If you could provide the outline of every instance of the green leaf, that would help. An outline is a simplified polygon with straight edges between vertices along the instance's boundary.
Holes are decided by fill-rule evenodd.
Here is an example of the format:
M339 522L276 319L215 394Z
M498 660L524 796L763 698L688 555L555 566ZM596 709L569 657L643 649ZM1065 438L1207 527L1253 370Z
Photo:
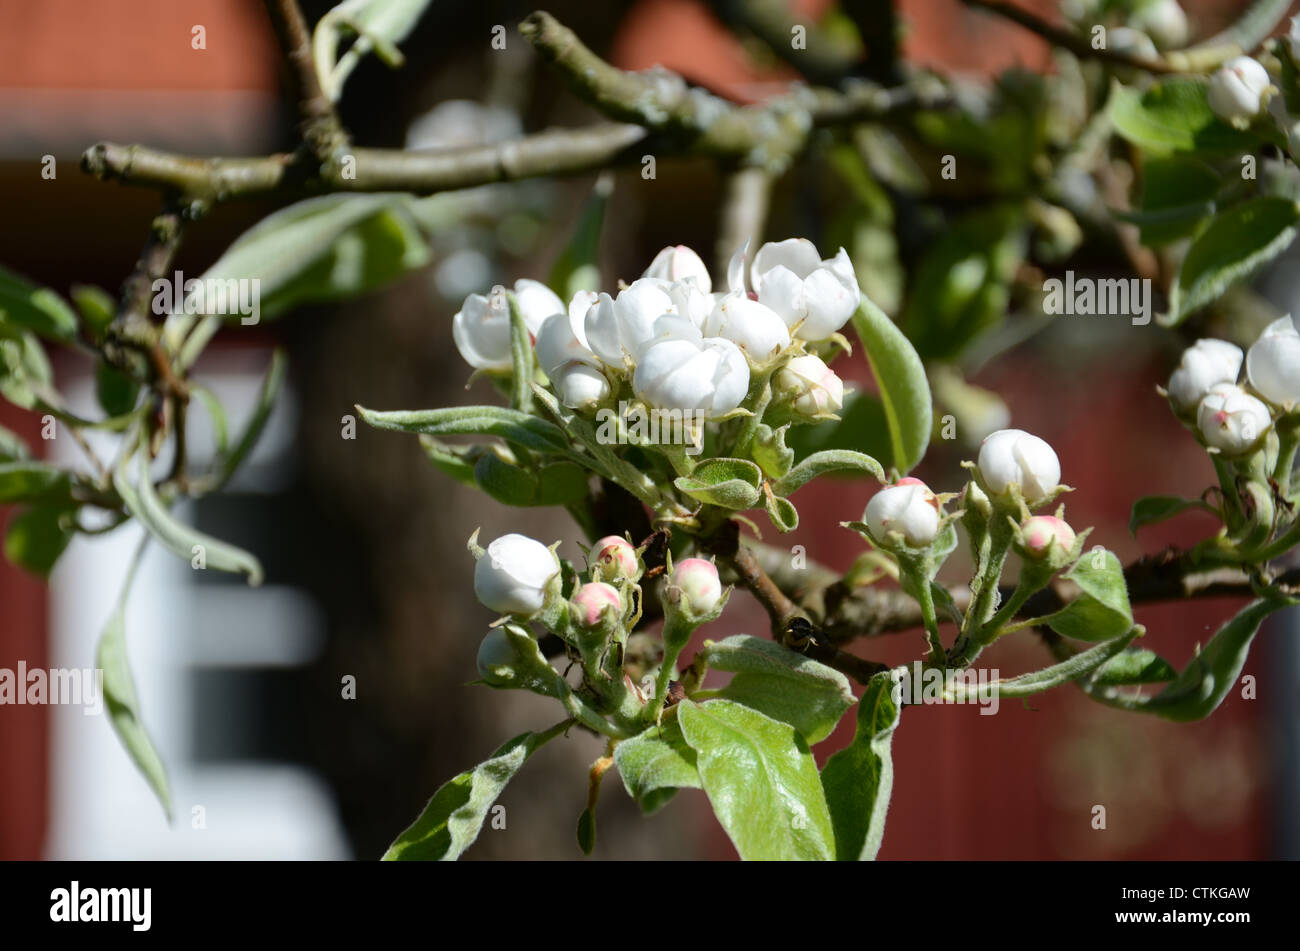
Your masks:
M640 804L643 812L648 815L662 806L676 788L703 788L696 766L696 752L687 745L678 722L674 719L666 721L661 727L652 727L637 736L618 742L614 752L614 760L629 796Z
M793 531L798 527L799 517L797 509L788 499L766 492L764 496L765 509L773 525L782 533L788 533Z
M308 199L271 214L238 238L202 276L204 287L245 279L259 281L258 317L272 318L303 302L341 299L364 293L428 262L429 251L410 212L410 197L390 194L337 194Z
M1133 627L1127 632L1074 655L1059 663L1035 672L1004 680L995 680L984 689L994 690L999 698L1018 698L1044 692L1087 675L1115 657L1128 646L1137 635L1138 629ZM959 700L967 693L964 683L954 692L954 698Z
M71 483L66 471L45 463L25 460L0 463L0 504L19 502L46 502L71 501L70 491Z
M870 680L859 703L856 731L852 743L829 758L820 775L833 825L836 859L843 861L874 860L883 838L886 816L892 792L893 773L891 748L892 738L900 719L901 709L893 695L894 684L888 672L877 675Z
M159 498L152 483L145 453L140 453L138 482L133 485L127 476L125 466L128 460L126 456L114 473L113 483L127 510L155 538L172 553L186 561L191 561L201 552L207 569L247 574L250 586L258 586L263 578L262 568L258 560L251 554L176 520Z
M568 453L568 444L564 432L553 424L516 410L493 406L456 407L430 410L381 412L358 406L358 410L364 420L376 428L437 436L454 435L494 435L536 451L558 453Z
M213 426L216 452L220 455L228 452L228 422L225 410L215 394L206 387L191 383L191 394L203 404Z
M33 506L13 515L7 527L4 542L5 555L10 562L42 577L47 576L75 533L74 513L77 507L59 504Z
M890 465L901 473L906 473L923 457L928 446L932 427L931 393L921 360L906 337L874 303L864 296L862 305L852 317L853 325L863 345L880 393L890 436L891 454Z
M1141 698L1128 708L1151 713L1176 722L1188 722L1203 719L1216 710L1239 679L1253 639L1264 619L1273 612L1296 603L1295 598L1267 598L1254 601L1221 627L1179 675L1161 693L1149 698Z
M1290 245L1296 234L1296 225L1300 218L1300 204L1285 198L1264 196L1251 199L1217 216L1192 243L1184 259L1170 296L1170 312L1160 319L1166 325L1177 325L1193 312L1214 301L1230 286L1251 276Z
M1091 684L1102 686L1132 685L1165 682L1175 679L1178 673L1166 660L1150 650L1137 648L1127 648L1097 668L1089 680Z
M102 338L115 316L117 303L106 291L94 285L73 285L70 289L70 297L80 312L92 338L97 340Z
M843 715L855 701L848 679L844 674L770 640L746 635L735 635L718 642L706 641L700 655L712 669L736 674L720 695L794 727L810 745L828 737Z
M1076 583L1081 590L1080 595L1059 611L1043 620L1055 631L1066 636L1087 641L1108 641L1127 632L1134 624L1122 565L1112 552L1099 547L1083 553L1075 564L1063 577Z
M926 361L956 361L973 341L1003 322L1008 308L1012 280L1027 250L1027 229L1023 209L1019 204L1004 204L965 215L948 224L927 251L909 281L909 296L898 324Z
M1132 508L1129 523L1130 532L1135 535L1140 527L1161 522L1173 517L1189 509L1201 509L1217 515L1212 506L1198 500L1189 500L1178 497L1166 496L1147 496L1135 501Z
M95 383L98 402L108 416L113 417L125 415L134 408L140 387L138 382L101 358L95 364Z
M784 476L773 484L773 491L780 496L788 496L813 479L832 471L849 471L871 475L880 480L884 480L884 469L875 459L863 453L850 450L826 450L811 454L800 462Z
M512 362L511 391L511 408L530 414L532 407L532 389L535 361L532 339L515 296L511 293L507 295L510 318L510 349Z
M344 0L320 18L313 32L312 41L313 58L322 90L332 100L337 101L349 76L364 56L374 51L390 68L402 65L404 59L396 46L410 34L431 0ZM356 37L340 57L337 52L342 41L349 37Z
M1178 152L1192 152L1202 155L1225 155L1254 151L1263 140L1256 131L1238 130L1218 119L1208 105L1206 80L1197 78L1172 78L1159 81L1142 92L1116 83L1112 88L1106 112L1119 135L1152 154L1161 155Z
M1139 211L1117 216L1139 225L1141 242L1150 246L1158 246L1191 236L1216 209L1215 200L1222 185L1222 178L1212 167L1193 157L1185 155L1149 156L1142 164L1142 190Z
M26 460L30 458L30 449L19 436L6 428L0 426L0 462L8 462Z
M429 460L440 470L463 484L470 486L476 485L475 476L475 464L472 454L478 451L477 447L452 445L427 435L421 435L419 440Z
M172 810L169 785L164 765L142 721L134 680L129 664L125 636L125 610L127 598L144 545L140 546L132 562L124 585L113 612L100 638L96 653L96 666L103 670L103 689L105 702L112 726L133 761L157 796L170 822Z
M218 487L225 485L236 472L255 447L275 406L284 381L287 364L287 359L283 350L278 348L272 352L271 362L259 390L253 410L243 427L234 445L220 455L216 464ZM221 411L220 431L224 442L224 411Z
M573 234L551 271L548 284L564 300L569 300L578 292L584 290L595 291L600 289L600 272L598 264L601 231L607 205L614 183L613 175L605 174L598 178L583 208Z
M4 320L4 313L0 310L0 395L18 407L25 409L35 409L41 402L40 396L52 383L52 369L42 346L34 335Z
M568 720L543 733L523 733L504 744L488 760L450 780L437 790L417 819L392 843L381 859L385 861L455 860L475 841L493 804L530 755L569 725Z
M747 707L725 700L712 700L700 705L684 699L677 706L683 736L697 755L697 770L715 813L743 860L829 860L834 854L832 823L813 758L804 740L793 728Z
M53 340L66 341L75 337L77 330L77 318L75 313L59 295L50 289L38 287L0 267L0 309L8 320L15 324Z
M794 461L795 455L793 449L787 447L785 438L789 428L789 423L775 429L761 422L757 427L754 439L750 451L755 461L767 477L778 480L789 472Z
M673 483L683 493L700 501L735 510L743 510L754 506L761 497L762 470L754 463L744 459L719 458L706 460L697 466L689 476L680 476Z

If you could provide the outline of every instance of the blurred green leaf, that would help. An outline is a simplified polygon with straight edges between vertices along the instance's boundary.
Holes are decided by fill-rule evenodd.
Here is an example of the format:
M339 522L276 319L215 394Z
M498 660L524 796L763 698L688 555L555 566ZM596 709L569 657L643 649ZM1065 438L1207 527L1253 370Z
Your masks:
M95 378L96 396L101 407L110 418L127 414L135 407L141 384L101 358L95 364Z
M5 533L4 546L6 558L12 563L42 577L47 576L75 533L75 506L60 504L35 505L16 513L10 520Z
M1195 157L1180 154L1168 156L1150 156L1142 163L1142 189L1139 210L1117 215L1121 219L1139 225L1141 243L1150 246L1159 246L1192 236L1216 210L1215 200L1223 183L1222 177L1211 167Z
M1191 244L1170 294L1170 312L1160 320L1168 326L1177 325L1193 312L1217 299L1228 287L1253 275L1287 248L1295 237L1297 224L1300 220L1300 204L1285 198L1264 196L1249 200L1217 216Z
M338 101L347 79L363 57L373 52L388 66L398 68L405 62L397 47L412 31L431 0L343 0L321 18L313 31L312 52L322 90L331 100ZM340 56L338 52L341 42L350 37L356 37Z
M1276 136L1263 131L1263 126L1247 131L1239 130L1219 120L1210 108L1206 94L1207 84L1203 78L1174 77L1160 80L1143 91L1117 84L1112 87L1106 110L1117 133L1134 144L1153 154L1160 155L1178 152L1189 152L1207 156L1237 154L1255 151L1264 140L1285 146Z
M1090 679L1090 683L1100 686L1111 686L1145 684L1172 681L1177 675L1177 671L1162 657L1150 650L1130 647L1121 652L1097 668Z
M71 481L67 472L55 466L37 461L22 460L0 463L0 504L19 502L71 502Z
M914 270L909 281L907 301L898 324L924 360L955 360L977 338L1003 323L1010 298L1010 284L1027 248L1027 226L1024 210L1018 205L1003 204L967 214L948 224Z
M370 291L429 261L429 249L412 216L409 196L389 194L334 194L304 200L270 215L240 236L202 276L204 286L245 279L259 281L259 318L272 318L304 302L342 299Z
M115 300L103 289L92 285L73 285L70 289L70 295L93 339L101 339L114 318L117 304Z
M36 286L7 270L0 267L0 310L15 324L53 340L66 341L75 337L77 332L77 318L75 313L59 295L50 289Z
M96 667L102 669L104 698L112 726L133 761L158 798L169 820L172 812L170 789L165 767L142 721L134 680L129 664L125 636L125 611L127 598L144 546L141 545L132 561L121 593L99 641L96 653Z
M599 176L582 210L572 236L551 270L548 284L566 303L578 292L583 290L594 291L600 289L600 270L598 264L601 232L609 197L613 190L614 180L612 173L607 172Z
M516 410L493 406L473 406L429 410L384 412L357 407L363 419L376 428L438 436L453 435L494 435L536 451L565 453L569 449L564 432L553 424Z

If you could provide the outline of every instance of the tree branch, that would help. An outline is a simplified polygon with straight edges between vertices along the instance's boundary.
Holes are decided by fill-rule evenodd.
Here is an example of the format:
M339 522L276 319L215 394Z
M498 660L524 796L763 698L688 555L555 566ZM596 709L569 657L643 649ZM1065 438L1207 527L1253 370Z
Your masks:
M1032 13L1019 7L1001 0L962 0L967 6L989 12L1015 23L1036 34L1055 46L1066 50L1079 58L1092 59L1160 74L1176 73L1186 70L1164 59L1150 59L1115 50L1094 48L1087 38L1063 28L1051 24Z
M321 88L312 51L311 35L296 0L265 0L266 9L288 70L290 93L297 105L300 121L298 128L300 136L316 158L323 162L329 162L346 147L348 140L331 101Z

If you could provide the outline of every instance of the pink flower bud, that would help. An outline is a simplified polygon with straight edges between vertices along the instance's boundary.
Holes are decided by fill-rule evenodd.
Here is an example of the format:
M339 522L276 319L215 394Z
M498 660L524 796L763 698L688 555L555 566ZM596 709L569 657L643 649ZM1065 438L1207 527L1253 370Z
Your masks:
M712 562L699 558L689 558L678 562L675 566L669 583L682 591L684 603L690 612L696 615L708 614L716 607L722 593L721 584L716 566Z
M1066 552L1072 550L1076 540L1076 534L1069 524L1059 518L1052 516L1033 516L1025 521L1022 526L1022 535L1026 549L1035 556L1046 556L1055 544Z
M639 564L635 549L627 540L617 536L607 536L595 542L591 549L593 562L602 565L604 576L613 578L636 577L639 571Z
M611 585L601 582L593 582L582 585L575 593L572 600L579 611L579 621L589 627L594 627L599 623L606 608L612 608L617 615L621 616L623 609L621 597L617 589Z

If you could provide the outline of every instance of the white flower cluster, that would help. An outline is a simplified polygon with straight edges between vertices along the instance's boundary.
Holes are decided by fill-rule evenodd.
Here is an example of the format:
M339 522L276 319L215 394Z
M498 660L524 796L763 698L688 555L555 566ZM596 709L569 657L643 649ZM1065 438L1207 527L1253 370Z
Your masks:
M572 409L589 410L614 396L622 383L629 382L634 395L655 408L699 412L712 419L738 408L749 392L751 373L778 371L776 381L797 411L812 415L835 412L842 406L843 384L817 355L801 353L802 345L827 340L842 328L860 304L860 290L846 250L825 261L806 238L764 244L754 256L750 285L745 278L745 248L738 251L729 264L726 289L717 290L700 256L686 246L663 248L641 277L614 294L580 291L566 307L559 297L537 281L519 280L514 289L517 306L534 342L537 360L562 404ZM509 300L504 288L496 286L488 296L471 294L453 320L453 337L462 355L476 370L505 371L511 369Z
M1270 405L1282 413L1293 413L1300 404L1300 334L1289 315L1269 325L1247 354L1231 342L1203 338L1185 351L1168 384L1167 393L1176 414L1195 422L1205 444L1229 456L1245 455L1257 448L1272 426L1273 416ZM1237 382L1244 362L1248 382L1256 397Z

